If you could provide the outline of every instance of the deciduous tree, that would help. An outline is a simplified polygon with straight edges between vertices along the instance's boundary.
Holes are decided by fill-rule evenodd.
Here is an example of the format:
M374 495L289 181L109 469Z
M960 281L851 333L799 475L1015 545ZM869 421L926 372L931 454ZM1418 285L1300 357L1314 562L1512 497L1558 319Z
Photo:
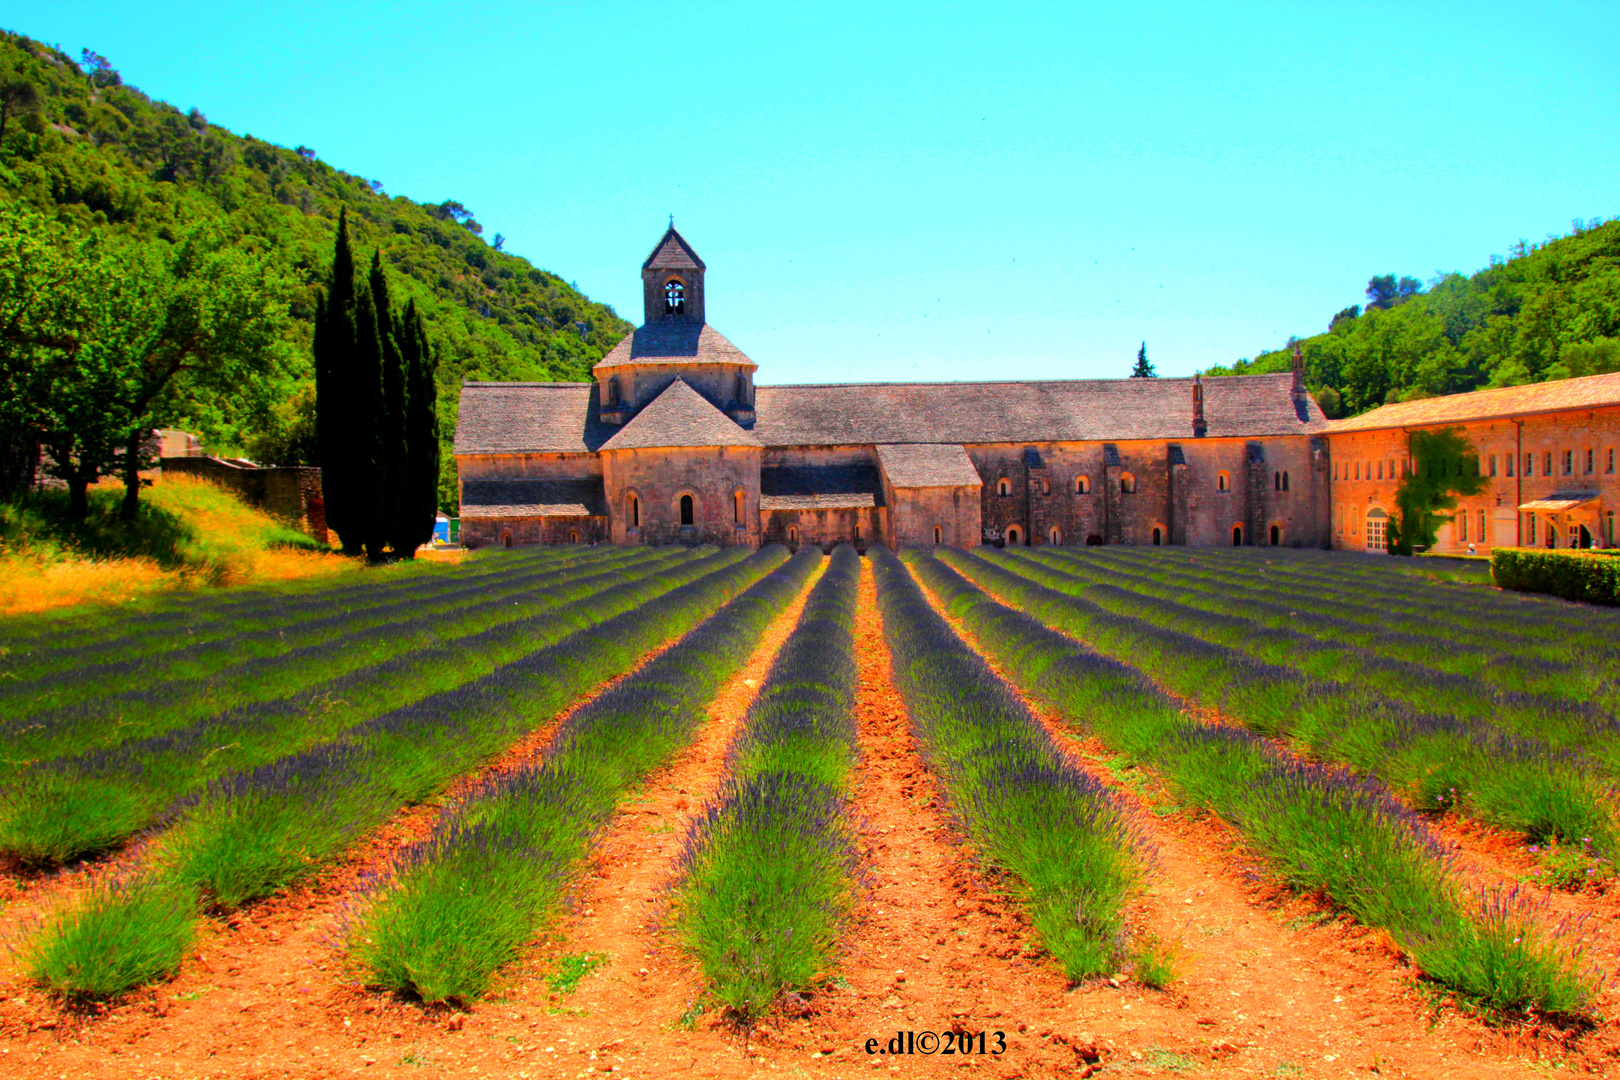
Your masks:
M1433 546L1440 525L1457 506L1458 498L1476 495L1485 488L1486 478L1480 475L1477 452L1459 427L1435 430L1414 430L1409 437L1409 452L1412 464L1411 472L1404 477L1396 493L1396 514L1389 546L1395 554L1412 555L1416 548Z

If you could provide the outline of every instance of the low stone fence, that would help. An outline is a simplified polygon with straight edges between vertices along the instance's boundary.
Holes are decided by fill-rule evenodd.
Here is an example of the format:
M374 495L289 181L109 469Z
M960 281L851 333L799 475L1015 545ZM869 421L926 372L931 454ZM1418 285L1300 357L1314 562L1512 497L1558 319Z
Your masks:
M192 475L204 478L236 491L249 503L296 525L313 538L323 543L328 540L321 484L321 469L314 467L257 467L205 456L161 457L160 466L164 473Z

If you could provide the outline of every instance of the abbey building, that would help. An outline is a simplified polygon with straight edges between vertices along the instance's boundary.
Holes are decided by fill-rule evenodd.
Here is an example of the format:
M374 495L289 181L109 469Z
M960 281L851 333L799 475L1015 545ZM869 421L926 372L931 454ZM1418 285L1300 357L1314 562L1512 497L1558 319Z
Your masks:
M856 544L1151 544L1327 546L1333 537L1327 421L1304 387L1302 373L1221 378L802 385L756 385L757 364L705 320L705 264L672 226L642 266L645 322L595 365L593 383L465 383L454 450L460 479L463 542L470 546L573 543Z

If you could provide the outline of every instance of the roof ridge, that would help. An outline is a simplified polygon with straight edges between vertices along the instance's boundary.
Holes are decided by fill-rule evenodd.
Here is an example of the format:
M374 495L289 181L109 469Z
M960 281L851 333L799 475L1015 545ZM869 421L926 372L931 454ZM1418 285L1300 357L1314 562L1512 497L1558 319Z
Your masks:
M1149 380L1126 377L1087 379L958 380L932 381L890 381L780 384L755 382L758 389L795 388L809 388L822 389L838 387L851 387L858 388L892 386L916 387L967 386L1023 386L1064 384L1068 385L1091 384L1141 384L1144 389L1174 383L1193 383L1198 376L1167 376ZM1249 375L1221 376L1203 383L1207 387L1216 382L1226 382L1247 379L1292 379L1291 373L1259 373Z

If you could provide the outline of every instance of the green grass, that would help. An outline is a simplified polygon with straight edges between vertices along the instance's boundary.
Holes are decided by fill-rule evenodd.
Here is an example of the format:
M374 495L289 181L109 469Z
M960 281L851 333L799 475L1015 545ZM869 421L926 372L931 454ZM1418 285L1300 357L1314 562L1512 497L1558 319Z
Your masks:
M558 957L555 963L555 969L547 978L547 984L553 992L565 995L573 993L582 979L607 962L610 957L602 953L582 953Z

